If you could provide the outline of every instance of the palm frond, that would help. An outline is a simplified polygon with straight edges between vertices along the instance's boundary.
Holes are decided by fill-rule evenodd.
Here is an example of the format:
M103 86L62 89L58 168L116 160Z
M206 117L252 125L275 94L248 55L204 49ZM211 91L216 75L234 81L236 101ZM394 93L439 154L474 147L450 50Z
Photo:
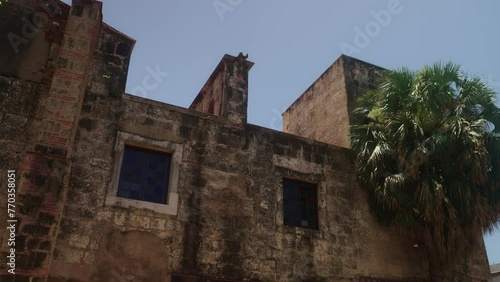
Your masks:
M463 75L459 66L452 63L438 63L423 68L417 72L403 69L388 72L377 89L360 98L355 111L359 122L351 126L350 133L352 149L355 153L359 182L368 193L370 206L379 222L396 228L415 237L417 241L422 242L429 253L446 261L458 255L463 255L473 247L479 233L500 225L500 109L495 105L493 92L480 79Z

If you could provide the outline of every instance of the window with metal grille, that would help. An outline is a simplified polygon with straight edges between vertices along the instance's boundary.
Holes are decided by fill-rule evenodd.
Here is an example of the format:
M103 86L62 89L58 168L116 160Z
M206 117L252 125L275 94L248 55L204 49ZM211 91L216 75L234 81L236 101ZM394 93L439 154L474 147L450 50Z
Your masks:
M162 204L167 204L169 176L171 161L171 155L167 153L150 150L126 145L124 149L123 158L121 166L117 195L119 197Z
M283 179L283 215L285 225L314 229L318 229L318 220L317 197L317 185L300 181L288 179Z

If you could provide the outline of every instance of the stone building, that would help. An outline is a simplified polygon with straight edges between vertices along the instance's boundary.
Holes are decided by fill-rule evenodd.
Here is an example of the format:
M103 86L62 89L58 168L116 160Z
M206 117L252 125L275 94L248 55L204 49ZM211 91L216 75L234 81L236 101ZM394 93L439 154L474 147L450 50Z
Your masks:
M102 22L102 2L86 0L73 0L71 7L59 1L12 0L0 7L0 102L0 183L0 228L15 225L15 275L10 274L11 232L1 233L2 281L390 281L428 281L428 263L422 251L409 240L379 226L370 215L364 193L356 184L347 136L353 98L372 86L382 68L342 55L284 114L284 133L247 123L248 75L253 64L244 56L224 56L188 109L130 95L124 93L129 61L135 41ZM472 261L468 274L474 281L490 281L488 262L483 245ZM15 208L9 208L6 184L15 183Z

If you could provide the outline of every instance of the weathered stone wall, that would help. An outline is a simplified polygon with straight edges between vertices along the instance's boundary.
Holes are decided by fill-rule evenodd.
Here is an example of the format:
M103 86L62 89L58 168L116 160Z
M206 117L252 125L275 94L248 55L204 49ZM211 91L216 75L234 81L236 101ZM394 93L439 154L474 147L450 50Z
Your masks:
M18 269L42 269L45 263L50 260L52 245L48 238L52 233L51 227L53 217L40 208L44 203L44 197L40 197L39 193L20 193L19 188L24 185L33 190L26 181L22 181L24 174L38 184L39 192L50 194L45 177L37 177L42 174L47 174L50 169L42 156L36 162L33 154L27 154L34 148L42 129L41 122L44 110L44 105L50 89L51 78L62 40L62 36L66 23L64 16L68 16L69 6L58 1L51 7L32 1L19 1L13 0L1 6L0 13L0 35L7 40L0 41L0 72L10 77L0 77L0 145L2 149L0 153L1 183L7 183L7 170L15 170L17 191L15 207L16 213L16 246L7 246L8 232L0 232L2 263L0 267L3 276L7 266L4 262L9 247L16 247L16 274L21 278ZM6 231L7 215L7 190L2 188L0 200L0 229ZM0 281L6 281L14 276L10 275L0 277ZM27 166L33 167L32 173L28 172ZM57 25L60 29L51 29ZM50 200L45 203L45 207L49 204Z
M348 150L251 125L237 126L223 118L190 111L181 108L127 95L120 100L106 97L105 93L87 93L74 150L71 183L51 270L54 281L70 278L80 281L104 281L105 277L134 277L139 281L158 281L158 273L178 274L231 279L252 279L264 281L330 281L343 278L372 277L409 280L427 278L426 264L413 244L377 226L369 215L364 196L351 175L352 165ZM165 140L182 144L184 153L179 176L179 193L178 214L174 216L156 213L145 209L125 208L104 205L107 191L112 176L115 153L115 143L118 130L156 140ZM286 177L318 183L319 199L319 231L283 226L282 180ZM168 257L160 260L150 246L153 239L156 251ZM127 240L130 244L112 243L118 237ZM147 265L149 272L140 271ZM127 250L133 245L135 251Z
M283 131L347 148L351 147L348 136L350 125L357 123L351 111L355 108L355 99L367 92L375 88L385 69L374 65L342 54L283 114ZM465 265L463 259L457 259L457 266L453 269L447 266L437 270L443 277L450 277L467 275L479 281L487 280L489 276L487 258L482 237L478 241L478 249L467 259Z
M464 267L464 264L459 264L458 270L462 270L462 273L464 273L468 276L471 277L477 281L487 281L491 279L490 274L488 258L485 245L484 243L484 239L482 234L480 234L478 240L477 247L465 262L467 263Z
M48 274L50 281L167 281L218 281L213 279L268 281L380 281L386 279L403 281L426 280L428 276L427 263L420 250L407 240L377 225L369 214L364 194L356 184L351 157L347 149L247 124L248 72L252 65L244 56L225 56L193 104L195 111L123 94L133 40L100 22L100 1L73 1L80 7L71 11L64 4L61 13L61 31L52 34L44 68L35 72L10 69L6 72L11 78L0 77L0 141L3 172L14 168L17 172L17 206L19 223L17 233L17 276L0 275L0 281L45 281ZM113 177L118 153L116 146L118 131L157 141L167 141L182 147L178 180L178 197L175 216L140 208L126 208L106 203ZM328 143L345 142L347 137L341 132L349 126L349 98L344 94L370 83L370 75L358 61L348 63L354 68L346 70L347 59L342 56L307 92L285 115L292 132ZM319 231L283 225L283 178L298 179L318 184ZM334 114L340 127L315 129L306 126L330 126L315 123L326 119L334 106L340 110ZM5 189L0 192L0 229L6 228ZM325 107L311 93L331 93L331 103ZM6 256L5 233L0 233L1 255ZM301 112L317 111L312 119L302 118ZM208 111L213 100L221 105L220 110ZM30 7L33 1L14 1ZM1 173L0 182L5 183L6 175ZM292 122L301 121L297 128Z
M357 123L353 118L352 112L355 107L355 100L366 92L374 89L379 85L377 84L386 70L380 67L346 55L341 55L344 65L345 85L347 96L347 104L349 116L349 125Z
M47 93L49 86L37 83L21 81L12 78L0 77L0 146L3 150L0 150L0 168L2 172L0 175L0 183L7 183L7 170L16 170L16 186L19 187L19 181L21 177L20 171L25 157L27 148L33 144L33 140L34 132L26 129L33 127L39 107L39 100L42 95ZM0 230L6 230L7 216L7 188L0 189ZM7 243L9 232L0 232L0 246L2 261L1 270L3 273L7 267L4 263L8 248ZM20 250L24 250L24 246L26 242L24 236L18 236L17 241L17 246L18 254L21 254ZM34 199L25 198L18 196L16 203L29 202ZM16 209L19 213L24 209L23 205L16 205ZM18 259L19 264L23 262ZM27 209L29 209L29 204L27 204Z
M27 99L34 99L34 112L26 116L27 121L24 128L32 138L23 149L23 160L17 171L16 210L16 226L17 232L15 273L23 277L36 277L42 279L47 276L58 229L60 215L64 205L71 166L69 156L76 130L75 121L79 120L79 114L89 70L90 60L100 28L101 12L101 4L97 2L86 5L75 1L74 6L68 18L52 77L52 81L46 92L28 93L21 91L15 94ZM24 81L15 81L22 85Z
M7 239L10 232L2 232L0 237L2 262L4 261L10 247L16 247L16 274L19 280L27 276L42 277L46 274L47 266L50 261L54 238L57 231L57 223L54 213L56 207L62 204L60 192L66 178L67 172L67 162L62 158L35 153L31 151L43 130L41 126L43 108L41 101L47 99L50 86L43 84L2 77L1 102L0 142L2 147L1 156L2 161L0 167L3 172L0 177L1 183L7 183L7 170L15 170L17 191L15 204L16 218L16 237L15 246L7 246ZM6 189L2 189L0 200L0 228L6 231L7 214ZM6 264L2 263L0 281L11 281L14 276L6 273Z
M477 237L476 248L469 254L465 256L455 258L454 265L443 265L437 264L433 266L434 277L437 277L438 281L451 281L453 277L453 281L491 281L491 277L487 255L482 234Z
M284 113L283 114L283 131L289 133L335 145L346 148L350 147L349 136L348 138L349 127L352 121L351 113L355 98L364 93L365 91L374 87L376 79L380 77L383 69L373 65L350 57L343 54L284 112Z

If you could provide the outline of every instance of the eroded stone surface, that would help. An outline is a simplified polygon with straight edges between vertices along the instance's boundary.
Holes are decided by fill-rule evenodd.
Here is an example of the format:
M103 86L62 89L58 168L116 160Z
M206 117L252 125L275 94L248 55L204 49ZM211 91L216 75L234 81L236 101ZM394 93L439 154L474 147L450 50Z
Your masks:
M225 56L194 101L191 110L124 94L128 64L134 41L100 21L85 34L78 26L81 20L71 21L71 13L79 14L80 5L88 18L96 21L100 15L94 13L100 2L74 0L73 9L61 3L61 11L56 17L61 29L42 34L50 40L52 48L46 56L45 68L36 73L23 72L10 65L1 70L6 77L0 77L0 153L2 170L15 169L17 173L19 228L17 238L19 281L183 281L415 281L425 281L428 277L427 260L414 243L376 224L369 212L364 192L356 184L347 136L352 98L371 86L379 68L342 55L284 115L284 133L246 123L248 92L248 72L252 64L243 56ZM167 141L182 145L178 182L177 215L162 214L152 210L105 205L117 158L116 138L119 131L154 140ZM283 225L283 177L317 183L319 231ZM488 279L488 265L482 244L470 274L478 281ZM30 1L11 0L6 5L13 17L0 18L0 23L17 21L21 13L18 7L32 7L26 13L36 11ZM76 61L90 62L86 69L72 69L70 58L59 52L65 47L80 48ZM2 188L0 200L0 228L4 230L6 219L6 190ZM74 45L83 35L95 39L94 45ZM6 234L0 233L2 256L6 255ZM60 71L53 75L55 69L71 68L70 78ZM60 94L72 97L70 108ZM11 276L0 276L1 281L13 281ZM33 55L21 53L20 61ZM74 88L71 84L75 78L81 80ZM0 182L5 183L6 175L1 173ZM33 48L43 43L36 41Z

